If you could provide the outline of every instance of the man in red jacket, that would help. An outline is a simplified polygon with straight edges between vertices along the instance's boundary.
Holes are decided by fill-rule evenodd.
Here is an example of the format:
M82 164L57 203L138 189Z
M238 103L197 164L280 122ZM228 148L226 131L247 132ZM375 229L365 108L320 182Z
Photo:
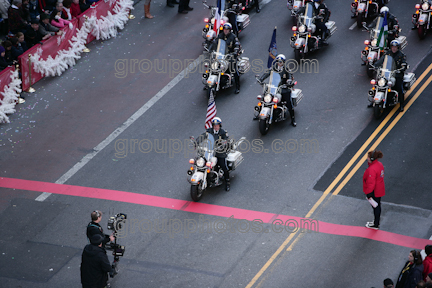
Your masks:
M377 160L383 157L383 152L375 150L368 152L368 156L367 160L369 166L364 173L363 178L363 191L366 195L366 196L370 202L371 199L377 203L375 207L375 203L371 203L373 208L374 214L374 222L367 222L366 227L377 230L379 229L381 209L381 197L385 196L384 173L384 167L382 163Z
M424 268L423 273L423 277L425 282L427 281L426 278L430 272L431 274L432 272L432 245L426 245L425 247L425 251L426 255L427 255L423 261Z

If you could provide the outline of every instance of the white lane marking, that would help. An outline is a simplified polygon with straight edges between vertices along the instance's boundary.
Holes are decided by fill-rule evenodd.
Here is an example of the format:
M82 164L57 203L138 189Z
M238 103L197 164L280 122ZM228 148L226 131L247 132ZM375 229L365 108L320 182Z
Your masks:
M104 140L95 147L94 146L93 151L85 156L68 171L58 179L55 183L58 184L63 184L73 176L91 160L101 151L106 147L119 135L123 132L137 120L147 111L160 99L185 77L189 72L194 70L194 66L198 70L198 66L202 59L202 55L196 59L186 68L179 74L174 78L162 89L128 119L119 127L114 131ZM52 193L44 192L34 200L42 202L47 199Z
M357 25L357 23L354 23L349 29L349 30L353 30Z
M150 108L172 88L182 80L186 76L189 71L193 71L194 67L198 67L199 64L202 58L202 55L196 59L185 69L179 74L135 113L124 123L93 149L94 151L88 154L82 159L77 163L54 183L59 184L64 184L68 180L99 153L102 149L109 145L116 137L124 131L131 125ZM44 192L34 200L42 202L47 199L52 193ZM272 0L263 0L259 3L263 5L270 3Z

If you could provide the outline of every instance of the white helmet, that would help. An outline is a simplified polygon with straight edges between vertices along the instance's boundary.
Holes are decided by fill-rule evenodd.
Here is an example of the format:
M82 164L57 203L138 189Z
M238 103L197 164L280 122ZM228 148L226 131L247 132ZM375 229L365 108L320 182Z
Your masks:
M285 62L286 60L286 58L284 54L278 54L275 59L275 60L279 60Z
M218 117L214 117L211 121L211 122L213 126L216 125L220 125L222 128L222 122L220 118Z
M381 15L382 13L383 17L385 12L389 13L389 8L385 6L380 9L380 13Z

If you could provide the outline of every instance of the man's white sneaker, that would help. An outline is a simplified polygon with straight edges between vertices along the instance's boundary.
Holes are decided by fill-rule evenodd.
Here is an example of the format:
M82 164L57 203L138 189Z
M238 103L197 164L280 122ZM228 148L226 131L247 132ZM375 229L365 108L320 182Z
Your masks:
M368 222L365 226L368 228L376 230L380 229L379 228L379 226L375 226L373 222Z

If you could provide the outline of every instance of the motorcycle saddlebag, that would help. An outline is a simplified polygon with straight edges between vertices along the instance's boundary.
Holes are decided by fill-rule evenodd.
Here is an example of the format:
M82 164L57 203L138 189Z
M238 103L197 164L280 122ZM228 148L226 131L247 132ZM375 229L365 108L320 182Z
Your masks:
M292 104L295 108L297 106L300 101L301 101L303 97L302 90L300 89L293 89L291 93Z
M403 50L407 45L408 44L405 36L399 36L397 39L399 42L401 46L401 50Z
M250 19L248 14L240 14L242 15L237 15L236 19L237 23L241 23L242 25L242 29L245 29L250 23Z
M329 21L325 23L326 26L330 35L333 35L337 28L334 21Z
M409 90L412 86L416 80L415 75L414 73L406 73L404 76L403 80L404 88L407 90Z
M227 158L226 157L228 167L232 170L235 170L240 164L243 160L243 158L241 152L237 151L232 152L228 153Z

